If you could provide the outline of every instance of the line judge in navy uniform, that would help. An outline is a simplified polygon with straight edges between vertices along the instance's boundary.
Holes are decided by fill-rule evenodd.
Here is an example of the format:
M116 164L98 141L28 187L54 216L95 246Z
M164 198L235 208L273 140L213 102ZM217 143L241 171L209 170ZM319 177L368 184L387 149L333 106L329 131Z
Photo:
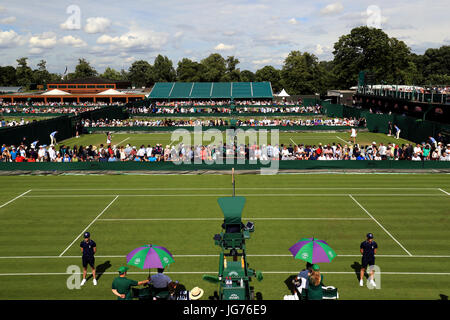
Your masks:
M373 234L368 232L367 236L367 240L363 241L360 246L360 251L362 255L362 260L360 274L360 286L364 285L363 278L364 280L364 275L368 265L371 267L375 264L375 255L378 247L376 242L373 239ZM371 285L375 287L376 285L374 281L374 270L375 269L371 268L369 279Z
M90 265L92 269L93 283L95 285L97 285L95 265L95 258L94 256L96 252L96 243L92 240L90 238L90 233L85 231L84 235L84 239L80 244L81 249L82 253L83 277L83 279L80 285L84 285L86 281L87 267L89 265Z

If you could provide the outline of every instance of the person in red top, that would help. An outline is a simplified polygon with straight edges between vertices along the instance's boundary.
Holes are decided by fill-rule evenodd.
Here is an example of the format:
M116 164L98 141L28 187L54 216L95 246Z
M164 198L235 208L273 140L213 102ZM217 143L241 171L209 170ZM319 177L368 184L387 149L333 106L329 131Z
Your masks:
M26 162L27 159L21 155L19 154L16 158L15 162Z
M322 154L322 146L320 143L319 146L316 150L316 155L319 156Z

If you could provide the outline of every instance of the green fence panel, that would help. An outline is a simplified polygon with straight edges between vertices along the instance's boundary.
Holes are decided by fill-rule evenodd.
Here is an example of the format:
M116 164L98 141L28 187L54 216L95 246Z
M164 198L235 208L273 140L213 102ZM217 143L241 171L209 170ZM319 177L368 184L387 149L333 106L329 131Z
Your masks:
M258 170L262 168L278 168L281 170L310 170L314 169L329 170L352 170L359 169L363 170L374 169L418 170L431 169L437 169L450 170L450 162L442 161L368 161L364 160L360 161L353 160L323 161L317 161L307 160L305 161L280 161L269 164L253 163L233 164L182 164L178 165L171 162L87 162L61 163L0 163L0 171L37 171L54 172L77 171L188 171L211 170L231 170L233 167L236 170Z

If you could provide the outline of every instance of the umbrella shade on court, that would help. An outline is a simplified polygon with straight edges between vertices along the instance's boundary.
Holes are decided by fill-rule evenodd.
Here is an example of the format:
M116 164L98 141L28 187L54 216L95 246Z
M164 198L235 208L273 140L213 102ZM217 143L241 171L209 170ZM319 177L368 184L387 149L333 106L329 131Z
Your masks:
M300 240L289 249L292 254L294 258L303 260L312 264L319 263L328 263L332 261L336 256L335 252L325 241L317 239L311 238L304 238Z
M170 264L174 262L172 255L167 249L161 246L149 244L141 247L136 248L127 255L127 264L138 267L142 269L160 268L164 268Z

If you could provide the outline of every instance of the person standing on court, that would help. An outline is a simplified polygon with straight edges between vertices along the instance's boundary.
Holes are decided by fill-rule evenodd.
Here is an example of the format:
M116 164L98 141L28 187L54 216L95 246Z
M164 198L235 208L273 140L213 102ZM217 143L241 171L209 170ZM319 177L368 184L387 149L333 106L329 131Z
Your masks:
M92 270L93 282L94 285L97 285L95 265L95 258L94 256L96 252L96 243L92 240L90 238L90 233L85 231L84 235L84 239L80 244L81 249L82 253L83 277L83 279L81 283L81 286L85 284L86 281L87 267L89 264Z
M58 132L59 131L55 131L50 134L51 145L56 145L56 139L55 137Z
M355 146L356 142L357 132L355 128L351 128L351 138L353 138L353 143Z
M137 286L147 284L150 280L144 280L139 282L131 279L126 278L126 274L129 268L124 266L118 268L119 276L114 279L112 283L112 291L114 295L116 295L118 300L132 300L133 298L132 290L132 286Z
M396 131L396 139L399 139L401 130L400 129L397 125L394 125L394 127Z
M367 240L363 241L360 246L360 251L362 255L362 264L360 272L360 286L364 285L363 279L364 279L365 270L367 269L368 265L371 269L369 277L370 284L375 287L376 287L374 280L374 271L373 267L375 264L375 255L378 247L376 242L373 239L373 234L368 232L367 236Z

